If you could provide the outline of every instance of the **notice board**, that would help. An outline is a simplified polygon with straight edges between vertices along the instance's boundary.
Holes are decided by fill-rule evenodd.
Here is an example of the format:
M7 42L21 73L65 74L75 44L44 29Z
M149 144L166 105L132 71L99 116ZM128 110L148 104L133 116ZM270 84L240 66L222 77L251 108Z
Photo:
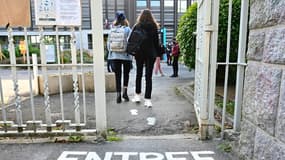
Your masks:
M43 26L48 25L52 25L73 26L81 26L81 1L79 0L35 0L35 11L36 25L41 25Z
M8 22L11 27L17 27L21 26L24 27L28 27L31 25L30 6L30 0L0 0L0 25L1 27L5 27L8 24Z

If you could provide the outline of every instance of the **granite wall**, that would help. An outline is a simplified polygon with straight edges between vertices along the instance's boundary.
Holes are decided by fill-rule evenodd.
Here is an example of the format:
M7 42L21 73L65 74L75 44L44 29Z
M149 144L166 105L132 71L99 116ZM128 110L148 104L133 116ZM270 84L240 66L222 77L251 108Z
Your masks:
M239 149L240 159L249 160L285 160L285 0L250 0L249 35L247 56L248 64L245 75L245 80L242 117L242 125Z

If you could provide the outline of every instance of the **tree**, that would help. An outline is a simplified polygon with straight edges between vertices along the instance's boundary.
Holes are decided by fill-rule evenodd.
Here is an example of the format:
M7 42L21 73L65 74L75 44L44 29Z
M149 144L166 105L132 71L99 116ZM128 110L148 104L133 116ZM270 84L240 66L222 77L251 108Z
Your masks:
M195 60L196 40L196 36L192 33L196 32L197 18L197 3L193 3L188 9L186 13L181 17L178 28L177 40L178 40L183 58L184 63L190 68L195 68ZM226 58L227 35L228 17L229 0L220 0L219 24L218 43L218 47L217 62L225 62ZM233 0L232 11L231 39L230 58L230 62L236 62L237 58L238 50L238 45L240 17L240 10L241 0ZM217 72L218 79L224 77L224 67L220 66ZM233 81L235 80L235 73L236 67L230 67L230 80Z

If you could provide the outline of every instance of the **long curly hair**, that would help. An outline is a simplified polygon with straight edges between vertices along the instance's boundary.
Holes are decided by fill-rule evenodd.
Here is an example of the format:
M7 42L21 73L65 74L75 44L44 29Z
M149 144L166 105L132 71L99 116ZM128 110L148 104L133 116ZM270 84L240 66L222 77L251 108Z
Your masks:
M154 17L152 13L149 9L146 9L142 10L140 15L138 16L137 21L136 23L138 24L143 23L147 23L145 22L149 23L153 24L153 25L157 27L155 28L158 28L158 24Z

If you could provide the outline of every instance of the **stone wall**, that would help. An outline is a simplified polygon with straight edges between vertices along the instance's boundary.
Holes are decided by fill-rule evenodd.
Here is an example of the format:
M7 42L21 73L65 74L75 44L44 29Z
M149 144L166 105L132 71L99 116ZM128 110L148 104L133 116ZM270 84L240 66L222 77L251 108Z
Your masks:
M248 60L248 65L246 69L242 117L242 125L239 149L240 153L240 159L251 160L278 160L285 159L285 0L250 0L250 6L249 29L249 36L247 56Z

